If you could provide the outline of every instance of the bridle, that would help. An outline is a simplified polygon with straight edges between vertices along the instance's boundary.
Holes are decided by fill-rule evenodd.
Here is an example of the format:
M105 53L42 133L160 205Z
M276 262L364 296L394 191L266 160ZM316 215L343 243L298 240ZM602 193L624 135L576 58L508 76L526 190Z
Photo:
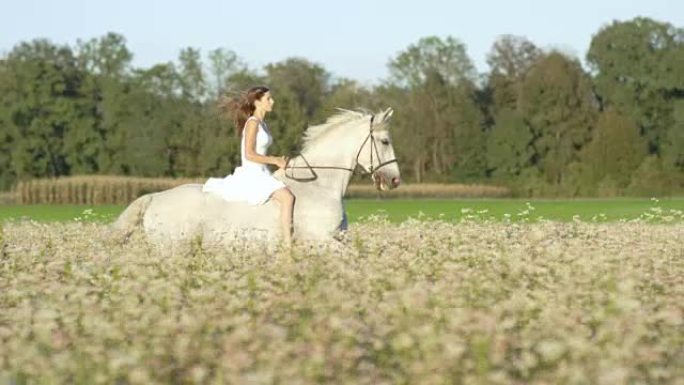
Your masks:
M370 165L368 170L362 170L369 175L375 180L377 170L389 164L396 163L397 159L396 158L386 161L380 163L376 166L374 166L373 152L374 150L379 162L379 151L373 135L373 127L374 115L372 115L370 119L369 132L360 146L355 157L354 167L352 168L333 166L311 166L302 153L294 156L300 156L307 166L290 166L286 165L285 170L285 176L290 179L303 182L316 180L318 177L314 169L334 169L347 171L353 174L358 167L359 163L359 158L366 143L370 139L371 143L370 160ZM294 169L309 169L312 175L313 176L305 178L299 178L292 175L288 175L287 171Z

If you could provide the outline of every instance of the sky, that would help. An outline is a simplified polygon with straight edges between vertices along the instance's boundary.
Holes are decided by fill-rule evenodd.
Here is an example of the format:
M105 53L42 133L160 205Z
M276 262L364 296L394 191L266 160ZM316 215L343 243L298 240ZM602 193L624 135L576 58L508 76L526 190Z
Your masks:
M7 54L17 43L44 37L57 44L75 45L78 40L88 40L113 32L123 35L136 67L149 67L155 64L176 61L180 50L187 47L199 48L205 58L210 49L223 48L232 50L251 68L259 70L266 64L297 56L322 65L335 77L353 78L364 84L376 84L388 76L387 63L410 45L427 36L454 37L465 43L469 55L479 72L487 72L486 56L497 37L503 34L511 34L525 37L543 49L559 49L580 59L584 58L592 37L599 29L615 20L628 20L638 16L649 17L684 28L684 0L475 0L471 1L445 0L351 0L337 1L315 0L259 0L243 1L195 0L191 1L169 0L23 0L19 1L5 0L0 7L0 55Z

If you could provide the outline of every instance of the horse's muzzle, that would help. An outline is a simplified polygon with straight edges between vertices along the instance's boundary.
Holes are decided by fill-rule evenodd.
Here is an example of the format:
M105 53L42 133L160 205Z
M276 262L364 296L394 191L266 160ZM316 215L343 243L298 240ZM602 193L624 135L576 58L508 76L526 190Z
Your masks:
M372 174L373 183L377 190L381 191L385 191L393 189L399 186L400 182L400 177L393 177L389 182L387 176L381 172L377 171Z

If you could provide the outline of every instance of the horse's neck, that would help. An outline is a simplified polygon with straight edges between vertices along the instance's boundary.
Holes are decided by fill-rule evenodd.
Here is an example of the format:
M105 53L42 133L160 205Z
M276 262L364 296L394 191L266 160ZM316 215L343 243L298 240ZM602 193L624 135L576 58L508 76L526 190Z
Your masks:
M341 198L344 194L351 178L352 172L342 169L332 169L316 168L316 166L347 168L351 170L355 165L357 150L358 152L359 140L358 135L343 135L339 132L329 134L326 138L321 138L318 143L301 152L306 161L303 160L301 156L295 157L295 166L299 167L306 166L307 161L312 166L318 177L315 181L309 182L325 189L332 191ZM300 168L295 170L295 175L310 176L310 170Z

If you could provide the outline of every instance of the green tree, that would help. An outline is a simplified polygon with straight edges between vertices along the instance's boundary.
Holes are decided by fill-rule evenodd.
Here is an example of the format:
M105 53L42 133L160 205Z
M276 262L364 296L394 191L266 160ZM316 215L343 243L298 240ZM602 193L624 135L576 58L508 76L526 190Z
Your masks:
M522 84L519 105L521 114L530 127L533 137L533 146L535 150L534 162L548 183L559 186L563 184L567 166L578 159L578 152L589 140L596 113L596 108L591 89L591 83L577 60L571 59L558 52L552 52L545 55L534 64Z
M112 101L121 100L120 94L126 92L126 88L121 86L126 82L132 71L131 66L132 54L125 45L125 37L115 33L109 33L97 39L92 39L86 42L78 41L75 51L78 64L83 76L79 89L81 97L79 110L82 115L78 121L64 138L65 150L72 174L87 174L112 171L106 166L110 163L111 152L106 151L111 137L110 124L112 120Z
M601 29L593 38L587 56L587 60L593 71L597 92L603 104L617 109L623 114L630 116L638 125L642 133L648 140L650 153L660 153L660 147L664 134L672 124L672 106L669 100L684 89L684 77L681 63L683 46L682 31L669 24L639 17L625 22L615 22Z
M516 111L509 109L503 109L497 115L496 122L493 127L487 138L487 162L489 171L494 177L506 180L521 174L523 170L531 166L535 152L532 146L533 142L533 136L530 128L522 117Z
M175 161L177 154L169 143L169 131L178 119L179 112L171 102L143 89L135 89L134 91L120 95L122 103L117 103L112 99L112 118L116 125L108 134L107 148L111 153L109 168L109 173L150 177L157 176L173 176Z
M210 71L210 75L212 79L209 83L213 85L210 89L210 97L217 98L228 90L228 82L231 76L236 73L242 71L245 67L241 60L234 51L223 48L219 48L209 52Z
M391 77L389 86L385 90L391 93L407 113L398 115L395 131L404 139L399 141L398 158L411 161L414 181L420 182L427 178L442 180L452 178L456 180L472 179L484 175L485 167L483 126L484 118L476 102L475 69L465 51L465 46L452 36L443 40L437 37L427 37L408 47L389 63Z
M16 178L16 174L11 161L11 148L15 139L10 132L10 121L11 117L8 113L6 107L0 107L0 190L5 190L10 187ZM3 96L10 82L11 74L7 60L0 58L0 101L6 106L8 102L6 96Z
M684 98L674 101L673 114L673 124L667 132L663 147L663 157L666 169L669 169L675 172L684 173Z
M622 115L615 110L609 109L600 114L593 133L593 137L583 153L584 163L588 165L591 181L595 184L607 179L611 181L621 191L629 184L633 172L640 165L647 153L646 141L639 135L638 126L628 117Z
M492 91L493 109L495 114L501 109L517 109L517 104L520 92L519 88L525 76L531 68L542 55L542 51L531 42L522 37L510 35L503 35L494 43L487 57L487 62L490 67L486 86Z
M477 79L477 74L475 68L467 54L465 45L455 38L450 36L444 39L434 36L429 36L419 40L416 44L412 44L389 63L390 81L395 84L408 88L425 84L430 74L437 74L443 79L445 83L453 85L468 82L474 83Z
M178 73L179 83L183 98L188 101L197 102L204 100L208 95L208 86L206 80L201 59L200 50L189 47L181 50L179 57L180 67Z
M1 172L4 186L21 178L66 175L70 170L64 146L64 138L72 135L74 129L85 123L79 119L83 116L79 102L79 88L83 77L78 67L72 51L68 46L56 46L46 40L40 39L17 45L4 61L0 89L0 121L3 125L3 141L9 154L9 168Z
M297 102L304 110L308 119L311 119L316 113L322 104L324 96L329 92L329 88L330 74L321 66L302 58L289 58L283 61L266 65L265 67L268 84L274 89L274 93L285 95L291 94L295 96Z
M341 108L355 110L366 109L377 110L383 107L382 102L375 97L372 89L360 85L357 81L343 78L336 81L331 87L330 91L323 100L323 102L317 113L314 117L314 121L323 121L329 116L337 112L336 108ZM383 103L387 104L387 100Z
M81 68L88 73L113 78L121 78L127 74L130 70L131 61L133 56L126 46L126 40L122 35L110 32L98 39L92 39L88 41L77 41L77 45L75 52Z

